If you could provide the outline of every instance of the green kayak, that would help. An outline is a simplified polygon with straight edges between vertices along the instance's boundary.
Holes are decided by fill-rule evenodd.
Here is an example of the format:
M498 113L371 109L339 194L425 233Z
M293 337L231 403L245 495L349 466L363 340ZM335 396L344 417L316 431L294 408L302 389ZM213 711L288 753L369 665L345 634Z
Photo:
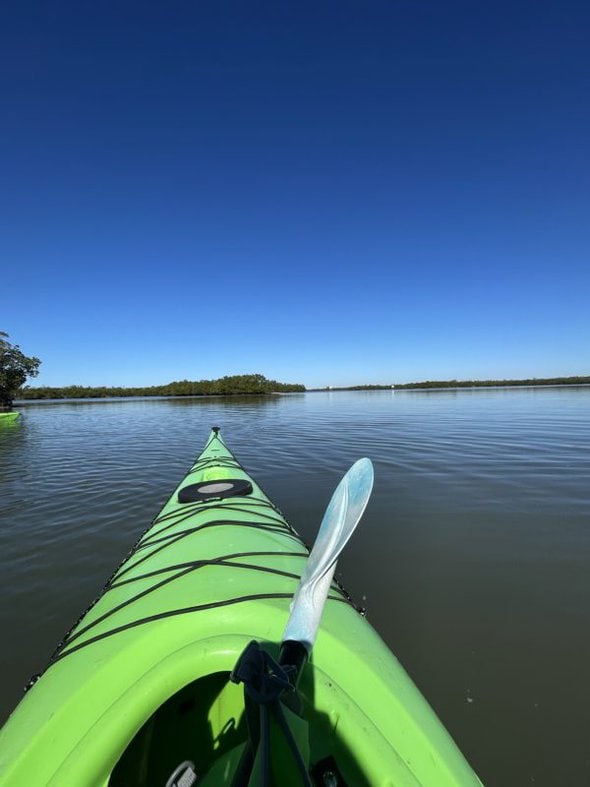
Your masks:
M0 412L0 423L7 423L12 422L18 418L20 414L19 412Z
M279 785L444 787L481 784L451 738L394 656L338 584L332 583L315 646L295 688L288 682L291 673L282 670L279 647L292 599L309 554L300 537L234 457L214 427L200 456L92 605L60 643L43 674L34 681L0 733L0 785L18 787L30 784L66 787L161 787Z

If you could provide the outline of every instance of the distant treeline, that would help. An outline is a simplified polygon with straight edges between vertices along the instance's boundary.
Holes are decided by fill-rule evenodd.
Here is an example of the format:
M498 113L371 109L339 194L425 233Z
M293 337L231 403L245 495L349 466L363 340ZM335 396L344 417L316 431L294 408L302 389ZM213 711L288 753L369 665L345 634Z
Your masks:
M304 392L306 387L300 384L281 383L274 380L270 380L259 374L227 376L213 380L190 381L186 380L172 382L161 386L141 387L92 387L75 385L62 387L24 387L18 394L18 398L31 399L95 398L146 396L205 396L220 395L265 394L291 392Z
M514 386L536 386L590 384L590 376L579 376L577 377L537 378L533 378L514 380L487 380L465 381L449 380L451 381L429 381L396 385L395 388L438 388L483 387Z
M569 385L590 385L590 376L577 376L575 377L535 378L512 380L476 380L460 381L456 380L436 381L429 380L425 381L400 384L378 385L361 385L344 388L333 388L330 390L382 390L394 388L397 390L402 389L425 389L448 388L493 387L528 386Z

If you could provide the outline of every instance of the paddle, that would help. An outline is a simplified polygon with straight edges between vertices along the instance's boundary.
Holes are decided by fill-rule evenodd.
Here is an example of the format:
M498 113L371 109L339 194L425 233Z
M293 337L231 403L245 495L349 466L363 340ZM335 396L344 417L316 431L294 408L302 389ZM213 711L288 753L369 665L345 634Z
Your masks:
M292 602L290 614L282 639L278 666L256 641L251 642L243 653L230 678L235 682L244 682L248 725L250 736L234 774L231 787L244 787L249 784L259 746L263 749L259 759L259 768L263 769L262 783L269 783L270 763L269 742L271 714L282 731L304 785L311 785L306 766L285 717L285 712L279 700L288 685L296 689L299 678L315 642L322 614L328 595L335 570L337 559L353 533L367 505L373 487L373 466L369 459L364 458L356 461L339 483L324 514L316 540L306 564ZM292 693L291 699L284 699L286 705L294 705L296 694Z
M316 640L321 618L336 567L337 559L353 533L367 505L372 489L374 476L372 462L364 457L355 462L339 483L327 507L317 536L291 604L291 612L282 638L279 664L291 666L291 682L295 685Z

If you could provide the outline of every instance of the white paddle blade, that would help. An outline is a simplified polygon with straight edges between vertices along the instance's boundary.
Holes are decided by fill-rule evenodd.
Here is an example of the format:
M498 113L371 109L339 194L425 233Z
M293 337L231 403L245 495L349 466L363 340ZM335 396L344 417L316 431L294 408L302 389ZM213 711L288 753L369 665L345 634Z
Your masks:
M338 557L354 531L365 509L372 491L374 476L372 462L368 459L364 458L356 461L339 483L326 510L314 545L305 567L291 605L291 612L283 636L282 642L290 640L301 642L310 653L316 638L324 606L329 592Z

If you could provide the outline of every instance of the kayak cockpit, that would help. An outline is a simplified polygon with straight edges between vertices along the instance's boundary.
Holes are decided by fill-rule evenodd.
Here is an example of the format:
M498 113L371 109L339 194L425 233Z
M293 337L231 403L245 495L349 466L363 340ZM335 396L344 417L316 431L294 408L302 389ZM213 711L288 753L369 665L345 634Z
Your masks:
M241 689L230 681L228 672L219 672L199 679L182 688L159 707L136 734L125 750L114 768L108 783L110 787L147 787L151 785L166 785L172 773L185 761L193 761L200 785L204 783L201 778L208 773L219 760L227 761L229 767L233 759L238 760L247 737ZM229 783L222 780L219 784ZM233 752L233 757L227 758Z
M180 787L185 784L206 787L263 784L261 758L257 758L251 777L243 781L236 776L249 741L242 688L231 681L229 672L219 672L198 679L184 687L160 706L135 735L115 765L107 787ZM327 714L314 713L306 702L302 718L286 709L289 727L309 774L309 783L337 787L354 784L363 787L369 784L338 736ZM275 782L278 775L283 787L299 787L307 782L302 781L280 730L274 724L270 731L270 760Z

